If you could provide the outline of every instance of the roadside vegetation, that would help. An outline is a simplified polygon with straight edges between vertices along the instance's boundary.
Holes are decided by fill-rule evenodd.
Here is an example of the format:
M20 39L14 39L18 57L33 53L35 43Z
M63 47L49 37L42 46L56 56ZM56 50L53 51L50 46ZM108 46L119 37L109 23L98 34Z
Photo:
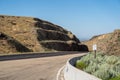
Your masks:
M103 80L120 80L120 56L113 56L115 55L108 56L104 54L100 53L97 53L96 58L94 57L94 53L90 53L85 56L83 56L79 61L78 59L75 66L80 69L97 77L102 79Z

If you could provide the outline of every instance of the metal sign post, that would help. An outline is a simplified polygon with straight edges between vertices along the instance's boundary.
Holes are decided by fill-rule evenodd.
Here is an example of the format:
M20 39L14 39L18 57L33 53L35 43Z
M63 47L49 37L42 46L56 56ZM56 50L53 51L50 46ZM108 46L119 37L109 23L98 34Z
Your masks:
M96 58L96 54L97 46L96 44L93 44L93 48L94 54L95 52L94 58Z

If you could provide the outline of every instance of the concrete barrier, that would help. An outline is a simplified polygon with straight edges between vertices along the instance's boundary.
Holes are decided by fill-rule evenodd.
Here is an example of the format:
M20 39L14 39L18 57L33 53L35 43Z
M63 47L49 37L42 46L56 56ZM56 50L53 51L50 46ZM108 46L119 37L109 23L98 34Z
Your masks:
M103 80L101 79L100 79L96 77L81 70L76 68L77 67L73 67L75 66L75 62L83 56L79 57L76 57L69 60L68 60L64 69L64 79L67 80Z

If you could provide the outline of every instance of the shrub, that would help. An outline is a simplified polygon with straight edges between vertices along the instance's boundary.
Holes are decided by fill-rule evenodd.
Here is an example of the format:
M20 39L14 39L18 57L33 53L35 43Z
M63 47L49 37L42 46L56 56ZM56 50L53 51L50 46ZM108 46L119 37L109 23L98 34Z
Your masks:
M109 80L120 80L120 76L116 76L118 77L112 78Z
M79 60L76 62L76 67L80 69L82 69L86 68L87 65L83 62Z
M113 55L111 56L110 56L106 58L106 62L110 64L114 64L118 61L118 57L117 57Z
M87 67L83 70L85 71L91 74L91 73L95 72L98 68L98 65L94 63L91 62L88 66L89 67Z
M109 80L110 76L109 74L110 74L108 69L100 69L98 70L92 74L96 76L97 76L97 77L102 79L103 80Z
M96 58L94 58L94 54L92 53L91 53L87 55L82 57L81 59L76 62L76 67L85 71L96 76L96 77L100 78L104 80L113 80L111 79L116 80L118 79L117 75L118 77L120 74L120 57L114 56L115 55L109 56L99 53L96 54Z

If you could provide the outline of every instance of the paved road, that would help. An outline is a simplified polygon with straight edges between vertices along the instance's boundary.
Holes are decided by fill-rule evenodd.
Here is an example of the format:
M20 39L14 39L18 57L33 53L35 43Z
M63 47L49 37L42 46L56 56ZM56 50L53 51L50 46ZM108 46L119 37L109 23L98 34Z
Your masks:
M55 56L48 57L34 58L26 59L14 60L4 61L0 61L0 80L56 80L56 76L57 72L59 69L60 68L64 65L65 65L66 62L69 58L77 56L83 55L83 53L78 53L80 54L71 54L67 55Z

